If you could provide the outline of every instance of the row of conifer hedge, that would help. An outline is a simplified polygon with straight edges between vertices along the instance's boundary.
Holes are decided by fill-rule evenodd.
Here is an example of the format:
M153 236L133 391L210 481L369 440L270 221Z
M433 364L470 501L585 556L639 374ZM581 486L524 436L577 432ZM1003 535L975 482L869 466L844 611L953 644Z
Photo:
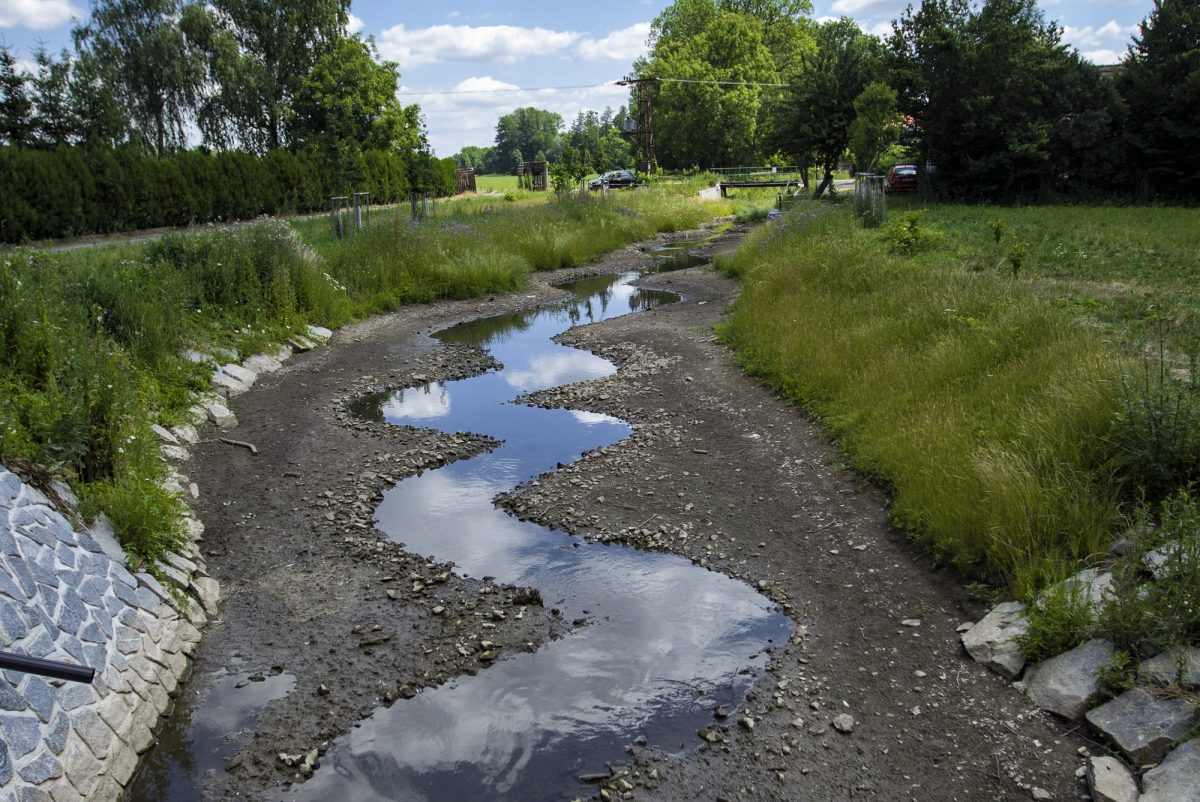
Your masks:
M412 188L442 196L454 192L454 160L383 151L363 151L335 165L319 151L272 151L260 157L239 151L183 150L155 157L132 145L109 148L60 146L48 149L0 146L0 241L14 243L92 234L245 219L265 215L312 212L328 208L330 196L368 190L374 203L392 203L406 198Z

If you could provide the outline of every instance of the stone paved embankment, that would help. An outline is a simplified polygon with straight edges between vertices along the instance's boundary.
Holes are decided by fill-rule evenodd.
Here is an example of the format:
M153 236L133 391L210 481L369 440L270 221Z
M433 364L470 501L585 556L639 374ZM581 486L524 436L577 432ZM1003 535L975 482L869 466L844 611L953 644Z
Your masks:
M152 576L127 570L123 553L102 522L88 531L75 526L43 494L0 465L0 649L18 654L95 667L97 675L91 684L71 683L13 671L0 671L0 798L22 802L118 799L136 767L138 756L152 745L156 726L186 670L206 616L201 606L180 593L177 599Z

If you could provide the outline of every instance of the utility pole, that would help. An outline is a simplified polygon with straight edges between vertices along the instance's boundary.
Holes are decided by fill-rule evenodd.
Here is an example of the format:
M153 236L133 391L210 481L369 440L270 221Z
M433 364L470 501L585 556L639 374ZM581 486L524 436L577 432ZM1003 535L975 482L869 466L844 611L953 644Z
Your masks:
M621 86L632 86L631 106L636 108L636 121L633 129L629 128L630 121L626 120L626 129L624 133L634 141L636 166L647 174L653 174L657 167L654 148L653 114L652 110L653 94L651 85L657 83L658 78L650 77L634 78L628 75L616 83Z

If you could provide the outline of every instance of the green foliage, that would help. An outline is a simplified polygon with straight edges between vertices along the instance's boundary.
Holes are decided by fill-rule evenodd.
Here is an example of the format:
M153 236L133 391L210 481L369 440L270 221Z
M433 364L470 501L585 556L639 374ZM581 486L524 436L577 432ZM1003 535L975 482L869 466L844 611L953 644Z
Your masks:
M1029 629L1020 641L1026 658L1031 664L1062 653L1087 641L1094 627L1095 613L1085 584L1064 580L1051 585L1044 590L1027 606Z
M1003 580L1018 588L1041 587L1065 565L1103 550L1116 517L1117 486L1110 469L1111 449L1106 439L1116 404L1114 393L1120 360L1113 348L1077 324L1050 298L995 273L974 271L962 263L957 246L893 255L879 234L861 229L850 210L817 212L800 209L748 237L725 269L742 276L743 291L721 333L750 372L761 377L823 419L856 465L890 483L894 493L893 518L929 549L970 573Z
M758 155L760 114L766 95L763 86L732 84L719 85L711 82L774 82L775 67L765 41L762 21L747 14L720 10L709 0L673 3L653 24L651 61L639 66L639 77L660 76L685 80L658 83L653 100L656 150L660 163L668 167L727 166L750 163Z
M895 34L890 38L892 85L898 90L900 111L914 118L921 155L937 165L936 183L944 192L957 197L1000 200L1040 196L1054 190L1084 191L1087 185L1099 190L1111 186L1113 166L1118 157L1112 150L1116 123L1122 117L1115 89L1094 67L1060 42L1061 30L1043 17L1034 0L989 0L979 5L962 0L931 0L908 9L897 22Z
M1117 449L1117 463L1121 476L1129 486L1130 495L1140 495L1156 503L1200 478L1200 390L1196 382L1195 359L1183 378L1177 377L1168 363L1160 339L1157 358L1144 360L1139 375L1124 374L1121 379L1119 399L1120 405L1112 437Z
M883 130L873 130L887 115L887 90L879 85L865 100L861 97L869 85L876 84L882 73L881 49L876 38L861 31L853 20L844 18L822 24L816 33L816 48L801 57L799 70L787 80L792 85L775 111L776 119L772 144L805 164L815 162L823 170L822 181L815 194L820 195L831 184L833 171L849 145L851 124L860 116L854 103L869 100L875 120L868 124L865 117L860 136L883 136Z
M410 166L421 154L407 158L390 151L359 151L351 145L343 161L312 149L297 153L280 149L259 159L242 152L179 151L158 159L128 145L117 149L58 146L52 150L0 146L0 241L17 242L75 235L250 218L261 215L325 210L332 191L369 190L375 203L397 202L407 196ZM453 174L446 180L445 165L437 164L429 192L453 194Z
M1135 184L1143 193L1170 199L1195 199L1200 193L1196 183L1200 172L1200 150L1196 146L1195 132L1200 129L1200 9L1193 0L1160 0L1141 24L1117 80L1128 111L1125 132L1136 169Z
M899 135L900 131L896 92L884 83L875 81L866 85L853 103L855 116L849 127L849 148L854 155L858 171L873 171L878 168L878 161L883 152Z
M522 154L534 154L551 150L563 125L562 117L556 113L532 107L522 107L500 117L496 125L495 153L507 155L507 160L494 166L497 172L515 172Z
M1109 661L1100 667L1099 685L1101 698L1114 698L1135 685L1136 679L1136 666L1129 652L1117 649L1113 654Z
M1109 602L1101 617L1101 625L1119 647L1139 657L1146 657L1174 646L1200 644L1200 538L1200 505L1185 491L1180 491L1163 502L1158 511L1160 519L1157 527L1152 525L1149 513L1143 508L1132 531L1131 550L1113 567L1114 582ZM1157 581L1144 581L1148 554L1159 568Z
M946 235L941 230L922 222L924 215L920 212L908 212L899 219L895 220L884 227L882 234L890 250L901 255L909 255L938 248L946 241Z
M131 478L119 482L103 481L86 486L81 497L84 514L90 517L101 511L107 514L113 525L114 533L128 552L138 558L149 561L160 559L167 551L176 550L186 542L180 522L184 510L182 504L151 478Z

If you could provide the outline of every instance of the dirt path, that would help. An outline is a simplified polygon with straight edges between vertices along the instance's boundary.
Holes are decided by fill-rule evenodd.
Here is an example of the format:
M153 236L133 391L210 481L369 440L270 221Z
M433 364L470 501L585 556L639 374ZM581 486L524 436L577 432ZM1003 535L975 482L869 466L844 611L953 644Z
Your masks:
M673 552L751 582L782 605L800 626L796 638L779 650L747 709L714 721L705 736L671 747L675 755L637 749L597 791L610 799L1029 799L1034 787L1061 799L1074 798L1077 739L1064 735L1012 688L961 655L955 628L973 617L955 583L936 571L887 524L886 496L846 470L815 424L738 371L712 331L737 288L708 267L650 277L646 283L681 292L685 301L570 332L563 339L609 357L623 367L612 377L539 394L530 402L611 413L635 424L635 436L511 494L504 503L518 515L587 536ZM252 735L223 749L223 769L207 773L202 796L255 798L295 776L276 759L279 752L301 754L344 732L376 707L485 665L476 644L490 639L501 655L532 648L557 633L553 621L528 594L455 574L376 541L368 524L378 490L397 478L487 446L478 439L363 423L344 415L344 401L368 388L412 386L476 372L490 361L470 349L448 349L426 336L433 327L555 299L559 292L541 283L522 293L495 299L414 307L343 330L329 349L297 358L237 401L238 438L257 444L259 456L212 441L198 448L189 473L199 482L209 567L225 589L220 621L203 640L188 696L199 699L224 673L294 676L294 690L268 706ZM648 265L648 256L630 247L595 265L538 277L546 282ZM854 717L852 732L836 731L831 720L842 712ZM493 621L493 608L528 612ZM149 768L147 782L171 770L162 763Z

